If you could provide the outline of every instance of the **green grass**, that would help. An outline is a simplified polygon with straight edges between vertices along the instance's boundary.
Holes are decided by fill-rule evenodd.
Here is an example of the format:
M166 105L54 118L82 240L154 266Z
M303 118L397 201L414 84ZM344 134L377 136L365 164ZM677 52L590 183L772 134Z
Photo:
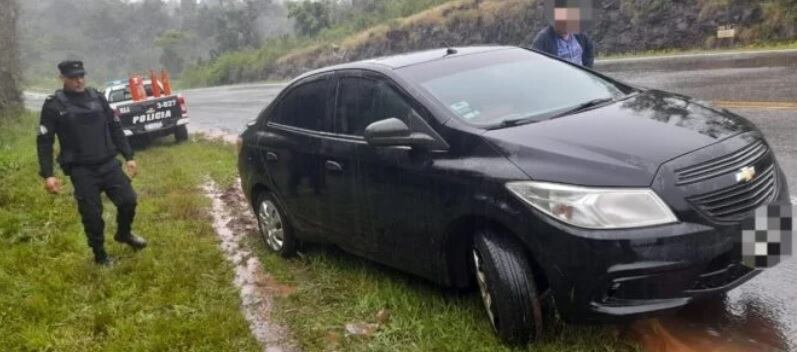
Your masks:
M155 351L178 350L211 351L255 351L259 349L239 309L240 299L232 283L232 271L220 251L206 212L209 202L196 188L208 175L224 185L233 181L234 162L230 148L217 143L197 142L174 146L170 138L137 154L141 173L132 183L139 195L139 207L134 229L150 241L150 247L136 253L106 237L107 248L118 264L108 269L93 265L68 181L61 195L53 196L44 192L37 170L35 147L36 118L32 113L0 114L0 345L4 351ZM115 208L106 200L105 209L106 233L114 233Z
M229 145L199 140L176 146L169 137L136 154L142 171L133 183L140 197L136 229L150 240L151 246L138 253L112 242L108 250L120 263L108 270L93 266L69 187L61 196L46 195L36 174L34 147L35 117L27 113L15 119L0 118L0 339L2 350L110 351L175 350L242 351L259 349L238 310L239 298L231 283L232 272L220 253L206 212L209 202L197 189L208 174L223 190L236 179L234 151ZM290 287L288 295L275 297L275 317L289 328L304 351L511 351L495 338L476 292L457 293L328 247L311 246L302 257L286 260L265 251L263 243L253 232L246 243L257 253L265 268L280 284ZM571 326L556 322L547 327L542 342L515 350L525 351L634 351L638 348L617 334L612 326ZM344 334L345 323L373 323L380 308L390 311L390 320L371 336L352 337ZM105 223L113 225L113 205L106 204Z
M574 326L556 322L546 328L543 340L535 344L512 349L502 344L493 333L477 292L453 292L404 273L378 265L331 248L316 246L309 247L303 258L286 260L265 251L263 241L252 237L250 245L257 248L263 266L281 282L296 289L291 294L276 300L278 318L292 329L297 340L306 351L342 350L349 351L623 351L637 351L637 346L617 335L614 326ZM346 323L376 323L375 315L383 308L390 312L390 321L370 337L346 336L344 328Z

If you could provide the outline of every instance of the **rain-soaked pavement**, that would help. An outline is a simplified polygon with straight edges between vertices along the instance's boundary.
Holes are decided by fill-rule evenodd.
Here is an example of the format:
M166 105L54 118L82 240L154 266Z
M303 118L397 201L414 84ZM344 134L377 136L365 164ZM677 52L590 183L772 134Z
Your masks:
M785 172L794 195L797 191L797 108L772 108L771 102L786 103L797 103L797 51L788 51L776 54L751 54L735 56L698 56L687 59L669 60L621 60L599 64L598 70L611 76L633 84L685 94L709 101L738 101L769 108L755 109L732 109L755 123L765 134ZM694 306L672 317L638 323L633 329L650 334L640 339L649 351L797 351L797 260L793 258L765 272L729 293L726 302L711 302Z
M793 104L797 102L797 50L779 52L711 55L699 55L675 59L624 59L599 62L595 69L632 84L689 95L708 101L725 101L744 102L749 108L732 110L750 119L764 132L785 172L793 194L797 193L797 111ZM649 351L797 351L797 259L792 259L768 270L749 282L730 292L724 302L707 302L695 305L674 316L638 322L630 328L630 333ZM248 84L242 85L197 89L184 91L192 120L190 127L192 132L239 133L283 88L284 84ZM38 109L41 105L42 95L27 95L29 108Z

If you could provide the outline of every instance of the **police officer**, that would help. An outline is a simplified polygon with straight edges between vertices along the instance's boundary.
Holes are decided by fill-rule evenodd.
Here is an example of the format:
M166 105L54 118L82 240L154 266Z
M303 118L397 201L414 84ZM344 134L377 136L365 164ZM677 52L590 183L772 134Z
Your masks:
M129 176L134 177L138 171L133 152L122 130L119 122L105 98L95 90L85 86L85 70L81 61L62 61L58 66L64 87L47 98L42 108L37 141L40 175L44 180L44 187L49 193L60 193L61 183L53 174L53 143L57 135L60 149L57 160L65 174L70 176L85 232L96 263L107 266L110 262L104 247L104 222L102 216L101 192L105 192L117 208L117 232L113 239L125 243L136 249L142 249L147 245L146 240L130 232L138 199L129 179L121 169L121 163L115 157L120 153L124 156Z

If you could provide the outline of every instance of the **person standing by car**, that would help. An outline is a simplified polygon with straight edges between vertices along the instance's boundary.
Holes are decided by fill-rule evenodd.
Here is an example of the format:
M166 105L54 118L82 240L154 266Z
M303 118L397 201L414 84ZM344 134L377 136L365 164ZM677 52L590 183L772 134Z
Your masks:
M82 61L62 61L58 66L63 84L63 89L48 97L42 107L40 124L37 139L37 150L40 169L39 174L44 180L44 188L54 194L60 193L61 181L53 174L53 147L55 136L59 139L60 152L57 160L74 185L74 194L87 238L94 255L95 263L107 266L110 262L104 247L104 222L102 218L102 207L101 192L105 192L117 208L117 231L115 240L129 245L135 249L143 249L148 242L132 233L131 228L137 203L137 196L132 187L129 179L122 170L116 156L121 152L126 161L127 172L134 178L138 169L133 152L116 118L104 97L95 90L85 86L85 70Z
M567 7L563 2L557 1L553 10L553 24L546 27L537 34L532 44L532 48L549 54L575 64L587 67L592 68L594 63L594 44L591 38L581 31L582 9L579 7Z

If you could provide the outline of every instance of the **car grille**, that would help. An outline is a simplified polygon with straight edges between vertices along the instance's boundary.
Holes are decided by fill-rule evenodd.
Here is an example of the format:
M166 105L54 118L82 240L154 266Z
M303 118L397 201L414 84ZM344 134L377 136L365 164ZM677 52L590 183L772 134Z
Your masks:
M724 156L695 165L676 170L676 185L681 186L702 181L722 175L738 171L741 168L752 164L766 155L769 151L765 143L758 139L757 141L729 155Z
M689 198L689 201L699 210L714 220L720 222L736 222L743 219L759 206L772 200L776 193L776 175L774 162L772 163L751 182L742 183L720 190Z

